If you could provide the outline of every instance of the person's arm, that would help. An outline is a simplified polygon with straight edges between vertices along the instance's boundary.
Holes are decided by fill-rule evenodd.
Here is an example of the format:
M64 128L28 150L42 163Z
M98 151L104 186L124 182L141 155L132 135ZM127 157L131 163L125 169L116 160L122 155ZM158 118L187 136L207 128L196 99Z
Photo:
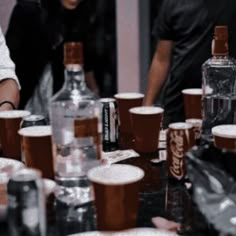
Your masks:
M99 86L96 79L95 70L95 62L94 58L96 58L95 51L96 51L95 44L96 37L95 39L96 31L96 16L94 10L94 6L90 6L90 4L88 1L87 5L88 13L88 18L86 34L84 36L84 43L83 41L84 49L84 61L85 79L87 86L98 96L100 96Z
M5 110L12 110L13 108L13 107L9 102L13 103L16 109L17 108L19 101L20 96L19 95L19 89L17 83L12 79L5 79L0 82L0 103L4 103L0 106L0 111Z
M173 41L169 40L160 40L157 45L156 51L154 55L150 69L148 74L148 78L146 90L143 105L147 106L149 105L153 105L156 97L160 90L167 76L168 71L171 59Z
M99 88L96 81L94 74L92 71L88 71L90 72L86 72L85 75L85 81L88 87L98 96L100 96Z
M0 106L0 110L6 110L13 109L13 107L9 104L11 103L16 107L18 106L19 100L19 93L20 85L15 73L15 66L11 59L10 60L9 51L6 45L4 37L0 28L0 104L3 104Z
M42 73L44 67L47 62L48 50L49 50L45 27L44 22L43 14L44 10L41 6L40 1L36 0L18 0L11 14L11 15L6 34L6 43L9 49L11 58L15 64L16 68L16 73L19 80L22 88L20 92L20 101L19 108L23 109L32 95L34 91Z

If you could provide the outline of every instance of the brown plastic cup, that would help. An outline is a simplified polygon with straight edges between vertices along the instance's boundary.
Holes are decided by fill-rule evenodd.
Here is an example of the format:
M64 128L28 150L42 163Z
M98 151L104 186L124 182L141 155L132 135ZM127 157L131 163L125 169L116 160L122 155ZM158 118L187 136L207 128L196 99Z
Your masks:
M31 127L23 128L19 130L19 134L22 136L21 141L21 146L23 155L25 159L25 162L26 166L33 168L39 169L41 171L44 178L47 178L54 179L53 160L52 139L52 134L51 127L49 126L33 126Z
M115 164L116 165L95 167L88 172L88 178L92 183L94 188L95 198L95 204L97 216L97 224L98 230L107 231L113 231L122 230L135 227L137 218L138 208L139 198L138 200L139 184L144 175L144 171L137 167L129 165Z
M200 139L202 124L202 119L188 119L184 122L191 124L192 125L194 130L195 136L196 141L199 141Z
M156 152L158 147L161 124L162 119L164 110L163 109L159 107L149 106L145 106L141 107L135 107L130 109L129 111L131 115L131 125L134 139L134 143L133 147L135 151L142 153L149 153Z
M18 131L20 128L20 124L22 120L22 118L27 116L30 115L30 111L18 110L12 110L10 111L1 111L0 114L0 137L2 150L2 154L5 158L6 157L21 161L21 155L20 136L18 135Z
M186 89L182 90L183 97L184 101L185 119L192 119L190 118L198 119L202 119L202 89L192 88L190 89Z
M117 102L118 109L119 125L119 136L120 144L121 148L132 148L133 142L133 138L132 133L130 116L129 109L134 107L141 106L143 101L144 95L145 94L139 93L135 93L132 92L128 93L119 93L114 96Z
M214 139L214 143L216 147L224 149L235 150L236 150L236 125L220 125L212 128L212 134Z

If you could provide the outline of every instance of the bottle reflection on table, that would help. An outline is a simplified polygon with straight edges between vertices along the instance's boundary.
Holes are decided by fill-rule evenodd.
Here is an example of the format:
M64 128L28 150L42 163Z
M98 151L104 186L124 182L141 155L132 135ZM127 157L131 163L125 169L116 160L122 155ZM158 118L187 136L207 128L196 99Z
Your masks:
M191 227L193 218L193 214L191 198L187 190L182 182L176 183L178 182L172 183L170 180L167 184L166 190L165 203L165 208L166 216L168 220L173 221L177 223L180 223L180 227L178 231L180 234L191 231Z

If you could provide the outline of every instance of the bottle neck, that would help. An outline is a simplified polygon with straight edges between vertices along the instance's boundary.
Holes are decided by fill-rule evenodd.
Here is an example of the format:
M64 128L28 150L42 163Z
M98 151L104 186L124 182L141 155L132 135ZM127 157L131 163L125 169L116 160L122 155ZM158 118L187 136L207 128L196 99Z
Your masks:
M212 55L215 57L225 57L229 56L228 44L227 40L213 40L212 43Z
M76 64L65 65L65 82L63 87L64 89L75 90L84 90L86 86L85 82L84 73L82 65Z

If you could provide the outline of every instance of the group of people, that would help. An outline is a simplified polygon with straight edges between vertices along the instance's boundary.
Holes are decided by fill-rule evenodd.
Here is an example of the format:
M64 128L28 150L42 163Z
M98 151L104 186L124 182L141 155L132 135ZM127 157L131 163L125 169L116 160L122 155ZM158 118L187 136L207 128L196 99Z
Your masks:
M229 29L229 51L231 56L236 57L236 25L234 21L236 10L236 0L162 0L161 8L153 31L158 37L156 49L148 75L146 92L143 105L152 105L159 102L164 108L164 127L173 122L184 120L184 111L181 91L186 88L201 88L201 66L211 55L211 43L215 25L227 25ZM24 107L31 95L46 65L50 62L55 79L53 85L54 92L60 88L63 82L62 48L63 42L70 40L82 41L85 46L85 69L89 86L96 92L97 85L92 73L93 62L93 38L90 32L94 30L93 19L90 13L92 7L89 0L19 0L13 12L6 36L7 44L10 49L11 57L16 65L16 72L21 84L21 93L20 108ZM12 62L3 58L9 56L2 36L0 48L6 52L0 54L0 77L3 81L0 85L0 101L9 100L17 107L19 96L18 91L20 87L14 72L14 67ZM0 109L7 108L12 105L5 103ZM34 33L28 34L29 30ZM44 50L41 50L43 44Z
M1 81L0 101L9 101L2 104L1 109L10 105L11 100L14 106L24 109L34 92L46 73L50 74L53 81L53 85L50 89L55 93L61 88L64 81L63 50L63 44L67 41L79 41L83 43L84 49L84 62L85 78L88 85L94 92L99 93L98 86L92 72L93 66L93 52L94 50L91 35L93 24L91 2L83 0L18 0L13 10L6 35L6 42L1 33L0 76ZM12 86L13 80L17 82L18 89ZM50 68L50 73L47 72L48 68ZM20 88L20 99L19 98L19 90Z
M16 72L21 84L21 97L19 105L19 109L24 109L32 95L36 87L40 82L42 78L45 74L49 74L53 79L52 92L55 93L62 87L64 79L63 52L63 43L69 41L79 41L83 43L84 53L84 69L86 73L86 80L89 87L98 94L98 86L93 74L94 45L92 36L93 26L93 8L90 1L84 0L25 0L18 0L12 12L6 36L6 42L10 51L10 55L16 66Z
M150 105L156 102L165 108L163 125L165 129L169 123L171 123L185 120L184 113L183 97L181 91L187 88L201 88L202 82L201 66L207 59L211 57L211 43L213 38L214 28L217 25L227 25L229 32L229 55L236 58L236 26L234 22L236 14L236 0L177 0L163 0L154 31L158 38L156 49L148 75L147 87L145 96L144 105Z
M98 95L103 95L108 91L103 91L104 86L103 75L108 71L110 80L114 81L115 77L114 60L115 56L112 52L107 54L108 46L114 50L115 37L115 28L110 26L114 23L115 15L110 14L114 11L114 1L109 1L110 3L106 5L106 1L80 0L17 0L17 1L12 13L6 34L6 43L9 49L11 58L15 64L15 70L21 85L19 108L21 109L30 108L32 98L36 95L35 91L43 82L49 85L49 81L45 81L45 78L50 81L50 86L43 86L49 90L42 95L45 96L50 93L54 94L62 87L64 80L63 49L63 43L70 41L78 41L83 43L84 54L84 62L85 78L88 86L92 91ZM98 52L98 47L101 46L101 42L104 42L104 48ZM106 68L103 62L104 58L108 58ZM114 93L115 86L111 86Z

